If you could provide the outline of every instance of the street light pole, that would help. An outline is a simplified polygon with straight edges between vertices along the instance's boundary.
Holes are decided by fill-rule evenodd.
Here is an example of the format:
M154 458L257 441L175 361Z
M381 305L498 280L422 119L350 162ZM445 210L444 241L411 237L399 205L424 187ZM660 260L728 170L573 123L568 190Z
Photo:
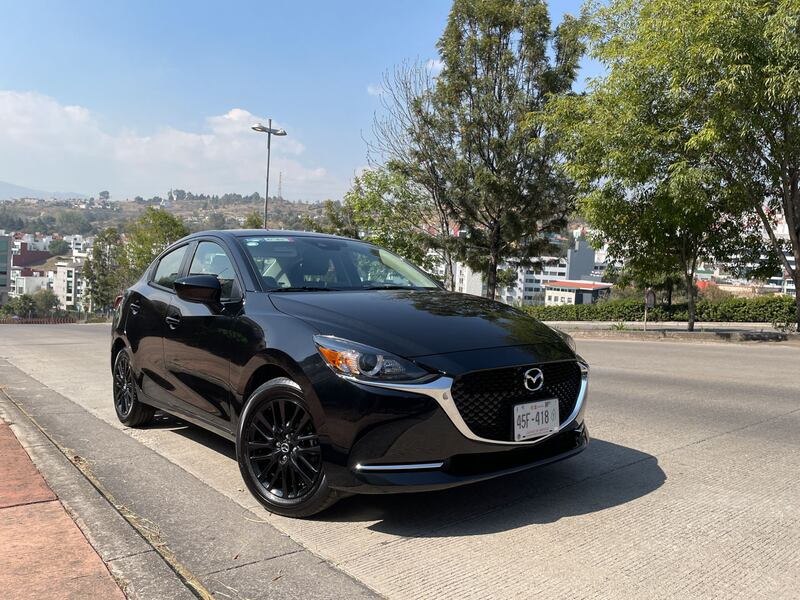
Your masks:
M272 135L281 136L286 136L286 131L282 129L272 129L272 119L270 118L266 127L259 123L251 127L254 131L268 134L267 135L267 152L266 175L265 195L264 206L264 228L267 229L268 219L268 203L269 181L271 150L271 139Z

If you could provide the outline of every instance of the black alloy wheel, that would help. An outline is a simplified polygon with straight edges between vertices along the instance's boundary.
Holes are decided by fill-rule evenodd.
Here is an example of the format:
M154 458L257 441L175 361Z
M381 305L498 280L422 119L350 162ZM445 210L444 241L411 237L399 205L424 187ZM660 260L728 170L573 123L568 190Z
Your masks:
M250 466L257 480L267 493L284 500L298 500L310 492L314 487L321 473L321 451L310 415L300 404L290 399L277 398L261 406L250 422L247 431L247 449Z
M327 486L322 459L322 451L312 416L297 384L287 378L278 378L259 387L251 396L242 415L237 440L237 456L242 475L250 490L270 511L289 516L307 516L317 513L335 502L339 495Z
M155 409L143 403L139 400L129 352L126 347L118 352L113 369L113 396L115 409L118 419L124 424L131 427L143 425L152 419Z

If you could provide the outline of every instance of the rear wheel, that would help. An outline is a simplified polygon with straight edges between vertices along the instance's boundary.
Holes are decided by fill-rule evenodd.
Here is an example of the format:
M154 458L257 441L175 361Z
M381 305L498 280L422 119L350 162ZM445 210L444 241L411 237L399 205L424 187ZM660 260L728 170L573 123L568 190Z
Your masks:
M122 348L118 353L114 362L113 377L113 388L114 406L118 419L124 424L130 427L137 427L145 424L151 420L155 412L154 408L143 403L139 400L129 352L127 348Z
M237 458L244 481L253 495L271 512L291 517L305 517L318 513L333 504L339 497L336 491L329 488L324 471L319 440L310 410L297 383L287 378L277 378L260 386L250 397L241 416L237 436Z

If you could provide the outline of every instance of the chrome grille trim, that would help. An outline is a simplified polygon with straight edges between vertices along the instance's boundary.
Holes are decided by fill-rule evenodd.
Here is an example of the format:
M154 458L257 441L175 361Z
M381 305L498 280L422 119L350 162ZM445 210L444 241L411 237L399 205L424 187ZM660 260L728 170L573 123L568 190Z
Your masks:
M432 381L420 384L392 382L363 381L353 377L343 376L343 378L358 384L392 390L425 395L437 401L459 432L470 440L497 445L529 446L541 442L558 433L572 423L580 412L584 404L588 389L588 382L589 366L581 360L577 360L581 373L581 380L579 393L573 411L563 422L556 431L534 439L521 441L509 441L489 439L475 435L466 424L458 410L453 399L451 390L454 380L447 376L442 376Z

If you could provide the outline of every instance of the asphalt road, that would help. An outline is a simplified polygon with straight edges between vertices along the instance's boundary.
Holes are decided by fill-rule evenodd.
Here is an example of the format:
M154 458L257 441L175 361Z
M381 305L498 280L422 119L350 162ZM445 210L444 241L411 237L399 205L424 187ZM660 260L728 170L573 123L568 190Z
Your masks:
M238 474L232 444L171 419L141 431L122 428L112 408L107 326L0 326L0 356L142 444L278 528L301 545L379 593L392 598L580 597L635 598L700 597L797 598L800 585L800 348L775 344L755 345L579 340L579 350L592 366L587 418L593 440L586 451L573 459L522 474L439 493L348 498L314 520L299 521L268 515L246 492Z

